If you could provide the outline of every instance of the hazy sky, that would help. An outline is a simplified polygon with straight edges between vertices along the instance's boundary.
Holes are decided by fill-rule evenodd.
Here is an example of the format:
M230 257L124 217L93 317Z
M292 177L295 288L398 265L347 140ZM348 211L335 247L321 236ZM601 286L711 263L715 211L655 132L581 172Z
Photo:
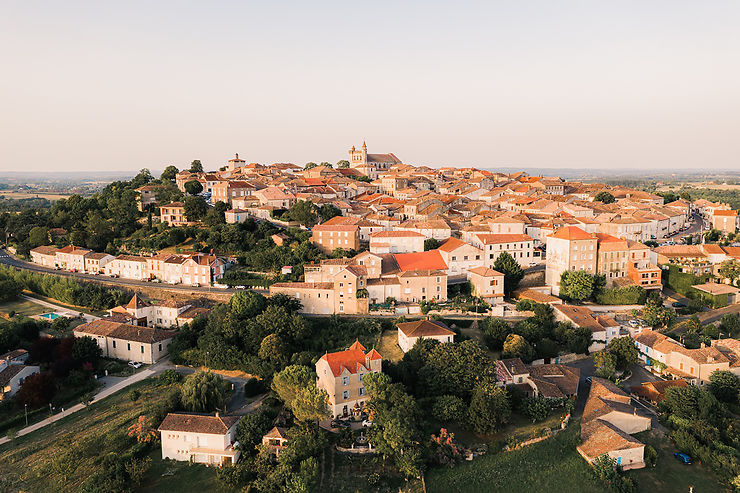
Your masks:
M304 162L346 159L348 147L367 141L370 152L393 152L405 162L418 165L579 167L584 168L740 168L740 1L704 1L452 1L295 2L267 1L79 1L3 0L0 11L0 171L125 170L185 165L195 158L211 169L222 165L237 152L249 162Z

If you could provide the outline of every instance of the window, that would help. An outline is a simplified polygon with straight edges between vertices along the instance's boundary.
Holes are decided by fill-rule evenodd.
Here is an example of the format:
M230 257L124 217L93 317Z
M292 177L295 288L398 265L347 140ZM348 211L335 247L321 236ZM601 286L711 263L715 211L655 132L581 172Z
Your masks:
M130 343L127 343L127 350L131 351L129 350L131 350L131 346Z
M162 349L162 345L161 342L158 346L158 349L161 353Z
M347 376L343 376L342 379L342 384L343 386L347 386L349 383L349 377Z
M364 387L360 387L358 391L358 395L360 396L364 396L365 394L365 389Z
M115 350L116 346L116 342L114 339L112 342L112 346Z
M140 347L140 351L143 355L144 351L144 347L142 344Z
M342 398L344 399L348 399L349 397L349 391L343 391L342 394Z

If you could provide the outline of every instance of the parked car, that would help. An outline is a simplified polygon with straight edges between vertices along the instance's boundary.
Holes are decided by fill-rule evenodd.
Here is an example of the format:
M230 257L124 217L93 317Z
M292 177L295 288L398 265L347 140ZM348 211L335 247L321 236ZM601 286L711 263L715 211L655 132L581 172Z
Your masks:
M373 422L367 419L366 419L362 421L362 426L365 427L369 427L373 426Z
M133 367L131 368L137 369L141 367L142 365L141 363L132 361L128 361L128 366Z
M161 283L162 281L158 278L154 278L150 281L153 283Z
M672 303L672 307L677 308L686 308L688 305L682 302L677 301Z
M586 381L587 383L591 383L592 382L592 378L593 377L590 376L586 377Z
M351 425L348 421L337 419L333 420L332 420L330 424L332 428L347 428L351 427Z
M692 462L692 458L688 455L684 453L675 452L673 457L675 457L684 464L686 465L690 465L694 462Z
M638 320L632 319L634 320L629 320L628 324L632 327L638 327L640 326L640 322Z

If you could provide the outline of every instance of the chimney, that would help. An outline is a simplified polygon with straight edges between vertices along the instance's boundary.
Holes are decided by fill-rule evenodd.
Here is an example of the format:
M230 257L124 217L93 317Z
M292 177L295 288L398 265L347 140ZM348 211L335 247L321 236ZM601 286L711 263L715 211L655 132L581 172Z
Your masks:
M706 346L704 342L701 342L700 347L702 349L704 349Z
M215 413L215 417L219 418L217 417L219 417L219 412L218 409Z

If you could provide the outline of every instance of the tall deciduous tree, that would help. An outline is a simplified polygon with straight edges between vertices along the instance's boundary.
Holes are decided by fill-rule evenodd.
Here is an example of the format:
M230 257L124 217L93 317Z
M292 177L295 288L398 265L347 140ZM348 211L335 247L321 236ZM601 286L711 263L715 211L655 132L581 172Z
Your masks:
M577 271L565 271L561 274L560 287L560 295L565 298L575 301L582 301L591 297L594 290L594 276L582 269Z
M197 180L191 180L186 182L184 186L186 192L190 195L194 196L199 194L203 191L203 187L201 183Z
M178 168L172 165L168 165L164 170L160 177L162 180L166 180L170 181L175 180L176 176L179 171Z
M214 373L208 372L197 372L188 376L184 382L181 391L181 400L183 405L187 410L197 412L211 412L217 409L223 409L231 384L220 376Z
M203 172L203 168L202 164L200 160L193 160L191 164L189 171L193 173Z
M639 353L633 339L629 336L623 336L611 340L608 346L608 351L616 357L616 368L623 371L629 369L630 367L638 362Z
M308 385L298 390L292 404L292 410L295 417L298 421L306 423L312 421L317 421L327 418L330 414L328 408L328 395L326 391L317 387L314 381Z
M305 366L299 365L291 365L286 367L274 376L271 387L278 395L288 408L292 408L295 399L300 390L314 384L315 374L312 370Z
M524 272L518 262L507 252L502 252L495 260L493 268L504 275L504 291L508 297L518 286L524 276Z
M602 191L598 193L595 195L594 200L595 201L601 202L605 204L610 204L615 202L615 197L610 193L606 191Z
M535 355L533 347L521 336L517 334L509 334L504 342L503 347L502 356L506 358L521 358L524 362L531 362Z
M198 221L204 217L208 210L208 206L202 198L198 197L191 197L186 198L184 202L184 212L187 220L192 221Z
M711 372L709 390L719 401L733 403L738 402L738 392L740 392L740 380L738 376L728 371L718 371Z
M474 390L473 395L469 409L469 423L474 430L479 433L490 433L495 431L508 422L511 412L509 402L505 391L496 385L492 379L486 379L477 385Z

